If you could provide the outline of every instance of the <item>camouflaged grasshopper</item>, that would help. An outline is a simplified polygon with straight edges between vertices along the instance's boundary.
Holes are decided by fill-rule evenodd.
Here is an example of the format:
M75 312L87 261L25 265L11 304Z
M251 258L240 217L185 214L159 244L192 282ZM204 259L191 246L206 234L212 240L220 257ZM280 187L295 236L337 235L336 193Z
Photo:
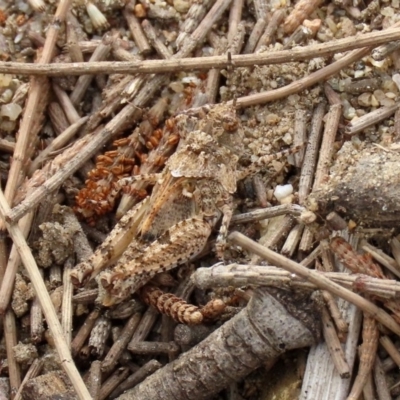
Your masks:
M135 176L121 180L120 187L138 180L144 180L154 184L152 194L124 215L105 241L88 260L77 265L71 273L72 281L77 287L98 275L100 298L103 305L108 306L121 302L150 280L157 273L169 270L194 258L204 247L214 227L222 216L221 225L216 243L216 254L222 259L227 233L233 210L232 196L237 189L237 181L258 171L273 160L289 155L297 151L302 146L271 155L263 156L246 168L240 171L238 162L243 150L243 132L234 107L224 104L203 108L195 115L189 112L176 116L176 123L181 139L176 152L170 157L161 173Z

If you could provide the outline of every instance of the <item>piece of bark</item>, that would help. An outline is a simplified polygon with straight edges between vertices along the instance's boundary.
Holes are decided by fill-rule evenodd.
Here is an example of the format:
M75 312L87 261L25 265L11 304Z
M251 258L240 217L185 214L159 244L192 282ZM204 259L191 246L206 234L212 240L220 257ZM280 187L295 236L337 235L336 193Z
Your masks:
M268 360L276 357L291 349L312 345L319 336L320 329L315 305L311 302L308 295L302 295L277 289L265 288L255 289L254 295L246 308L210 335L202 342L176 360L157 371L143 382L120 396L119 400L147 399L162 400L206 399L234 382L239 381L245 376Z
M349 141L344 145L331 169L328 182L310 195L307 202L310 210L317 211L320 215L325 216L332 211L336 212L347 220L351 219L364 226L375 228L389 228L397 226L400 221L400 205L398 201L400 190L400 177L398 173L400 166L400 156L397 152L387 151L382 148L369 146L361 150L356 150Z
M25 400L30 400L34 399L47 400L61 399L66 400L77 400L77 395L65 373L61 371L53 371L29 380L26 384L22 393L22 398Z

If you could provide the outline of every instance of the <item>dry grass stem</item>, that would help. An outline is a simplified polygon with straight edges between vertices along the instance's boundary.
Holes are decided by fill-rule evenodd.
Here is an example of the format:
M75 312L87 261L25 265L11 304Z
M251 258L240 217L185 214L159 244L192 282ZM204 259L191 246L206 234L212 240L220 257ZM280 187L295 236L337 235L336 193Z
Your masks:
M324 272L334 272L335 270L333 256L329 246L329 244L327 240L321 240L320 244L321 248L321 259L323 267Z
M62 108L68 120L71 125L74 124L80 120L81 118L67 93L62 89L55 83L53 83L52 86L53 91L57 97L58 101Z
M238 27L242 19L242 13L244 4L244 0L233 0L233 2L230 9L229 18L229 30L227 36L228 43L231 44L237 33Z
M315 167L316 167L323 124L323 118L325 114L326 103L322 102L314 109L311 125L311 129L305 153L300 176L299 189L299 203L303 205L310 191L313 183Z
M322 318L323 335L327 346L329 350L332 360L339 374L342 379L346 379L350 377L350 369L346 361L344 353L340 342L329 314L328 310L324 307L321 314Z
M396 28L336 40L332 42L273 52L268 52L256 54L249 54L232 56L232 61L228 60L226 56L202 57L200 63L198 58L182 58L177 57L170 60L148 60L129 62L68 63L46 64L26 64L10 62L0 62L0 73L10 74L56 76L94 74L137 74L170 73L177 70L186 71L216 68L220 69L227 68L231 63L236 67L251 67L255 65L266 65L300 61L317 57L330 56L336 53L364 47L377 46L383 43L400 38L400 29ZM347 55L335 62L310 75L312 82L299 80L297 86L302 86L301 90L337 72L341 69L366 55L371 50L367 49L360 49ZM254 102L250 104L241 104L245 106L258 103ZM185 55L191 52L185 49ZM260 102L271 101L272 100L260 100Z
M397 265L397 267L400 266L400 241L396 238L398 237L393 237L390 241L391 251L393 256L396 261Z
M365 383L362 389L362 392L363 400L375 400L375 394L374 387L373 383L372 372L369 372L366 379Z
M308 268L310 268L316 259L321 253L322 249L320 245L317 246L317 247L300 262L300 264Z
M84 117L73 123L68 128L52 141L50 145L45 148L35 159L31 164L28 171L28 175L30 176L46 162L51 155L51 153L61 148L67 144L77 133L81 127L85 124L89 117Z
M64 264L63 279L63 293L61 315L61 323L67 345L70 347L71 346L73 323L73 309L72 305L73 287L70 276L71 269L73 266L73 259L69 258Z
M376 247L370 244L366 240L362 240L360 244L361 248L368 253L377 261L384 266L395 275L400 278L400 268L395 260Z
M304 254L308 253L313 247L314 243L314 232L310 228L306 226L303 231L299 246L299 251L303 253Z
M21 260L18 251L14 245L11 250L6 269L5 273L1 282L0 293L0 314L4 314L10 302L14 286L15 276L19 267ZM28 235L29 231L35 213L31 212L25 216L19 221L18 225L25 239Z
M331 163L333 155L334 149L334 143L336 136L339 123L342 113L342 104L336 104L331 106L327 116L325 127L322 139L321 147L319 152L319 156L318 163L316 169L314 178L313 191L317 190L323 182L325 182L329 174L329 170Z
M347 66L357 61L365 56L370 52L370 48L364 48L352 51L337 61L332 63L327 66L300 79L284 87L251 95L238 98L236 102L239 107L246 107L254 105L261 104L281 99L293 94L298 93L315 84L325 80L330 76L335 74Z
M294 131L294 135L293 146L299 146L305 144L307 141L307 124L306 126L307 119L306 114L306 110L302 109L298 109L295 113ZM299 168L303 165L304 152L305 150L304 148L299 151L293 155L295 162L295 166Z
M288 257L292 256L296 250L300 240L304 228L304 224L296 224L298 225L294 226L288 235L284 244L281 250L282 254Z
M126 5L124 10L123 15L127 22L129 29L136 44L139 49L141 55L145 55L150 53L152 49L146 38L139 21L133 13L133 6L132 2Z
M255 210L246 213L234 215L231 220L231 225L259 221L265 219L273 218L278 216L283 215L289 214L295 216L300 216L301 212L305 210L305 208L301 206L294 204L286 204L273 207Z
M285 12L283 10L279 9L275 11L274 12L271 18L268 23L264 32L257 43L255 50L255 52L257 52L264 46L268 46L273 40L275 34L278 28L281 24L285 16Z
M342 316L337 303L334 297L327 291L322 291L322 295L325 302L329 310L330 315L339 333L342 337L348 332L348 325Z
M156 51L159 56L163 59L169 59L171 58L173 54L172 53L159 38L157 32L149 20L144 20L142 23L143 31L148 40Z
M18 390L13 399L14 400L21 400L21 395L25 385L30 379L34 378L39 375L40 372L44 363L44 359L35 359L32 363L25 375L25 376Z
M380 359L377 354L375 361L375 362L373 370L373 376L375 384L376 390L379 400L391 400L392 398L390 394L390 392L387 381L386 382L385 372L382 367L382 363Z
M261 36L264 31L267 24L267 20L264 15L263 17L258 19L256 22L250 35L243 51L244 54L249 54L253 53L256 46Z
M267 15L270 5L268 1L269 0L254 0L253 2L255 11L255 15L257 19L261 18L263 16Z
M93 76L89 75L81 75L78 79L72 92L69 97L73 105L78 105L82 100L87 90L93 79ZM98 62L103 60L107 58L111 50L114 37L108 34L105 34L100 45L96 49L92 55L89 61L92 62Z
M41 343L42 339L45 329L43 323L43 315L39 300L36 295L31 304L30 315L30 331L31 339L33 343ZM43 278L43 268L39 271L41 272L42 280Z
M304 278L313 283L321 289L328 290L333 294L342 298L354 304L367 313L371 314L374 318L396 334L400 335L400 327L391 316L371 302L331 281L327 277L320 275L316 272L308 269L297 263L257 243L238 232L232 232L229 236L229 240L251 252L256 254L273 264L281 267Z
M21 384L21 372L20 367L15 358L13 348L18 344L16 324L15 316L13 311L10 308L5 314L3 320L4 340L5 338L8 367L8 371L10 384L10 391L12 395L17 392Z
M380 122L388 118L393 114L394 114L399 107L399 103L389 107L382 107L371 112L355 120L354 123L352 120L346 128L346 134L353 135L362 131L367 128Z
M382 346L386 351L398 367L400 368L400 353L392 341L388 336L382 336L379 341Z
M280 225L278 229L274 230L272 234L267 234L270 232L268 231L266 236L260 238L260 242L267 247L273 247L277 245L288 235L292 228L295 222L294 218L290 215L284 215L280 220Z

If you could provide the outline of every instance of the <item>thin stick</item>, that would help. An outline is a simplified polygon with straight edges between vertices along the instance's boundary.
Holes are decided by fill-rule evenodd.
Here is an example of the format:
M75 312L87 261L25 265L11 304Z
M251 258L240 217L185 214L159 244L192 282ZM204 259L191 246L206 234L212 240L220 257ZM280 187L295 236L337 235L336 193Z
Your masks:
M21 395L25 385L28 381L29 380L36 377L40 372L44 363L44 359L42 358L40 359L35 359L26 373L24 378L14 398L14 400L19 400L21 399Z
M89 391L93 399L94 400L99 400L99 397L102 380L101 367L101 362L100 360L96 360L92 362L91 363L91 367L90 365L88 384Z
M373 375L377 393L378 395L379 400L391 400L392 397L391 397L389 388L386 380L385 373L382 367L382 363L379 357L380 356L376 356L375 361L373 372Z
M73 105L78 105L82 100L90 84L94 77L89 75L81 75L78 79L72 92L70 96L70 99ZM109 34L105 34L100 44L92 55L90 59L91 62L96 62L101 61L107 58L111 50L114 37Z
M233 0L233 1L232 5L230 9L229 20L229 29L227 37L228 39L228 43L231 44L237 32L238 26L242 18L242 12L244 4L244 0Z
M368 54L369 54L371 48L364 48L347 53L346 56L335 62L288 85L281 88L238 98L236 101L237 107L247 107L277 100L302 91L309 87L326 79L330 76L336 74L345 67L357 61ZM232 102L228 102L228 104L233 104Z
M335 140L338 127L342 111L342 104L335 104L331 106L327 118L323 135L321 146L319 153L319 158L314 179L313 191L318 190L320 186L326 179L328 175L331 162L333 155L333 145Z
M110 398L115 398L127 390L135 386L157 370L162 367L162 364L156 360L151 360L145 364L137 371L127 378L125 381L120 384L118 388L111 393Z
M63 132L52 141L50 145L39 154L31 164L29 168L28 175L31 176L38 168L39 170L40 165L45 163L50 156L52 152L53 152L61 148L68 143L84 124L88 119L90 117L83 117L70 126Z
M74 105L72 103L68 94L55 83L53 83L52 88L57 98L59 103L63 109L64 112L70 124L73 124L80 120L80 116L76 110Z
M326 291L322 291L322 295L327 306L329 310L331 316L339 333L342 335L348 332L348 326L346 322L343 318L337 303L335 299L331 294L330 292Z
M283 255L291 257L294 253L298 245L303 231L304 225L302 224L297 224L297 225L293 227L291 231L288 235L284 244L281 250L281 252Z
M265 17L261 17L263 18L258 19L255 24L253 29L243 51L244 54L249 54L253 53L259 39L264 31L265 28L267 23L267 19Z
M314 290L318 287L316 285L279 268L264 266L231 264L225 265L216 264L212 267L208 268L198 268L191 278L197 287L204 289L215 287L225 287L229 286L238 287L250 285L257 286L272 286L284 288L291 287L295 287ZM391 280L369 277L363 275L340 272L329 272L315 271L342 286L349 289L359 290L361 287L363 293L374 295L388 299L400 297L400 283L395 280Z
M84 345L91 332L94 325L100 314L100 308L95 308L86 318L76 335L72 341L70 346L71 348L71 352L73 356L77 356Z
M73 266L73 260L70 258L68 258L64 265L63 280L63 294L61 316L61 323L67 345L68 345L70 349L72 337L72 330L73 310L72 306L73 286L71 280L70 273Z
M306 142L307 138L306 125L306 110L302 109L298 109L295 113L294 132L294 136L293 145L296 146L302 145ZM304 148L294 154L295 164L296 167L301 168L304 156Z
M273 37L284 18L285 16L285 12L281 9L277 9L273 14L269 22L268 23L264 33L263 34L260 38L256 46L255 51L256 52L260 50L263 46L267 46L272 42L273 38Z
M134 40L142 55L145 55L150 53L152 49L145 36L140 23L134 14L133 15L132 3L128 3L125 7L124 12L123 10L123 15L127 22L130 31Z
M117 341L113 345L106 356L102 363L101 368L104 373L109 373L116 365L120 356L125 349L133 334L137 328L141 320L142 316L140 313L136 313L130 318L124 327Z
M323 118L325 114L326 102L321 102L314 111L311 126L311 130L305 153L303 164L301 171L299 186L299 203L304 205L306 198L310 192L314 177L314 173L316 165L321 137L323 122Z
M386 119L396 112L400 105L400 103L396 103L395 105L388 107L382 107L371 112L355 120L354 123L352 120L346 128L346 134L352 135L362 131L367 128L380 122L381 121Z
M12 239L19 253L23 263L29 275L37 296L38 297L57 350L62 366L70 378L73 385L80 399L90 399L89 393L70 355L69 349L64 337L63 332L49 295L40 274L38 267L22 233L18 227L14 225L10 225L5 219L5 215L11 211L3 193L0 188L0 215L3 220Z
M322 311L322 321L323 333L325 341L327 345L334 364L341 378L345 379L350 377L350 369L346 361L344 353L342 347L327 309L324 307Z
M145 20L142 22L142 26L144 29L144 33L154 48L160 56L160 57L164 59L168 59L172 57L172 53L168 47L159 39L158 34L156 30L153 26L149 20Z
M392 359L397 365L400 369L400 353L399 351L391 340L388 336L382 336L380 339L380 343L382 346L387 352Z
M119 368L105 381L101 387L99 395L99 400L103 400L107 399L110 393L114 390L124 381L128 378L130 372L129 368L125 367L120 367L122 368Z
M374 318L396 334L400 335L400 327L391 316L371 302L331 281L327 278L318 274L317 272L310 270L295 262L269 249L262 246L238 232L233 232L229 235L229 239L236 244L256 254L265 259L272 264L277 265L291 272L299 275L318 286L320 289L324 289L354 304L367 313L371 314Z
M287 204L273 207L254 210L247 213L239 214L233 216L231 220L231 225L252 222L277 217L277 216L289 214L295 216L300 216L301 212L305 210L305 208L294 204Z
M1 283L0 292L0 314L3 314L6 310L8 306L13 292L15 276L19 267L20 263L20 257L16 248L13 245L11 251L9 258L7 262L7 267ZM20 220L18 224L19 228L24 236L25 239L28 235L29 231L34 215L33 211Z
M228 67L231 62L224 56L209 57L162 60L148 60L128 62L67 63L47 64L27 64L15 62L0 62L0 73L8 74L58 76L73 75L96 74L136 74L171 73L178 69L182 71L203 70L214 68L222 69ZM331 42L286 50L256 54L249 54L232 56L232 63L237 67L251 67L255 65L264 65L279 64L310 59L317 57L330 56L336 53L361 48L357 53L352 52L329 66L321 69L322 73L309 75L313 78L313 84L326 77L334 74L341 69L366 55L371 50L362 47L372 47L400 38L400 29L387 29L387 30L349 37ZM303 85L303 80L298 81Z
M8 365L8 369L10 384L11 394L15 393L21 385L21 373L19 364L16 361L14 354L13 347L17 345L18 343L16 326L15 315L11 309L5 313L3 322L4 326L4 337L6 344L6 348ZM14 396L12 394L11 398Z
M36 295L31 304L30 317L30 327L31 339L33 343L39 343L42 341L42 337L44 332L43 319L43 315L39 300ZM43 280L43 269L41 269L40 272Z

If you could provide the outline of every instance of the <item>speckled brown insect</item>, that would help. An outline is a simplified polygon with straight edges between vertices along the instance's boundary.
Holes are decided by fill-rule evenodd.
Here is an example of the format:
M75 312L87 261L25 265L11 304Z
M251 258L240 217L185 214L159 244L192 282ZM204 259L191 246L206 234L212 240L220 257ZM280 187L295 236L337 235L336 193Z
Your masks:
M78 286L95 277L101 270L114 264L114 268L101 272L98 278L102 303L107 306L121 302L152 278L157 273L171 269L194 258L204 247L214 227L222 215L222 220L216 246L217 255L222 258L229 224L233 211L232 196L236 189L237 180L256 172L271 161L294 152L299 148L294 148L272 155L263 156L243 170L239 170L238 162L243 148L243 134L240 122L233 107L224 104L184 113L175 118L175 124L181 136L179 145L175 153L169 158L163 171L157 174L141 175L119 181L120 188L139 180L154 183L153 193L124 215L105 241L88 260L76 266L72 272L72 281Z

